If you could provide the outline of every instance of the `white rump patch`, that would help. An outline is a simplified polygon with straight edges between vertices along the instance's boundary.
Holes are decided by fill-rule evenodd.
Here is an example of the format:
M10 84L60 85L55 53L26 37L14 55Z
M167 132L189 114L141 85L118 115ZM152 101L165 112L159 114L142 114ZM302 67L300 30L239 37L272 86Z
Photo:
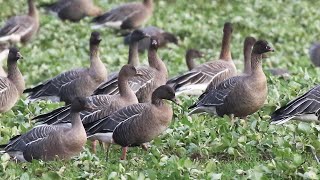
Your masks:
M183 95L201 95L206 89L209 83L205 83L207 84L193 84L185 86L182 87L177 89L175 94L176 96Z
M102 142L111 144L114 143L112 136L113 136L113 133L98 133L88 136L88 139L91 140L97 140L102 141Z
M121 26L123 22L121 21L116 21L114 22L107 22L103 24L96 24L91 26L92 29L99 29L105 27L105 26L113 28L120 29L120 25Z

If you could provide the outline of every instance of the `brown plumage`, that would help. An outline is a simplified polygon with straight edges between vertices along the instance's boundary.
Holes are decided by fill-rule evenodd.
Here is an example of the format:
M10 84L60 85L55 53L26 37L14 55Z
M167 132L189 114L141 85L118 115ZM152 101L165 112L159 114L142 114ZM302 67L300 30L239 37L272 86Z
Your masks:
M152 16L153 10L153 0L143 0L142 4L137 2L133 3L127 3L110 10L102 15L96 17L91 21L95 24L91 28L96 29L101 28L105 26L120 29L135 29L139 27L147 21L148 21L151 16Z
M82 151L87 139L86 133L83 126L81 121L79 112L89 108L90 110L91 106L87 103L85 98L75 98L71 106L71 123L66 124L37 126L26 133L22 135L14 137L10 141L7 145L1 145L0 147L4 147L4 151L14 158L20 161L32 161L32 159L39 159L47 161L58 159L69 159L74 156L79 154Z
M12 42L10 43L22 42L24 43L30 40L37 32L39 28L39 21L38 12L36 8L35 4L33 0L28 0L28 4L29 10L28 15L16 16L10 18L0 30L0 42Z
M171 100L171 101L175 100L175 94L173 90L170 86L164 85L158 88L154 91L152 95L152 99L151 103L141 103L128 106L117 111L111 115L87 126L86 127L87 134L89 139L97 139L109 143L115 143L121 145L123 148L123 155L120 159L125 159L126 151L127 147L132 146L136 146L150 141L161 134L169 126L172 119L173 112L171 107L164 101L164 99Z
M20 97L22 94L25 87L25 84L24 79L17 65L17 61L22 58L22 57L18 49L14 48L10 48L7 62L8 70L8 75L5 77L0 77L0 112L5 112L11 109Z
M81 68L68 71L61 74L33 88L27 89L23 93L29 93L29 99L33 100L40 99L50 99L53 101L63 101L67 104L71 103L75 97L83 97L90 96L93 92L104 80L107 75L107 71L103 63L100 59L99 54L99 46L101 39L99 32L92 32L90 40L90 68Z
M138 100L135 94L131 89L128 83L129 79L140 75L134 66L130 65L124 65L120 71L118 79L119 94L115 95L96 95L88 97L87 100L89 101L93 108L89 110L81 111L80 116L83 123L84 124L90 123L107 116L111 114L115 111L119 109L129 105L138 103ZM51 112L32 118L40 122L47 124L51 124L68 123L70 122L70 115L71 111L70 106L66 106L57 109Z
M51 4L47 4L41 5L41 6L45 7L47 11L51 12L53 14L57 15L60 19L64 20L68 20L76 22L80 20L86 16L97 16L102 14L102 10L94 4L93 0L59 0L56 2Z
M202 95L196 104L189 108L195 108L189 113L192 114L204 112L220 116L227 115L233 115L236 117L245 117L255 112L260 109L263 105L266 99L267 95L267 81L264 73L262 69L262 64L263 54L267 52L273 51L266 41L259 40L255 44L252 51L251 58L251 75L236 76L228 79L222 82L211 90Z
M244 59L244 68L243 73L246 74L251 74L251 57L252 49L256 41L256 39L252 37L248 36L250 37L246 37L244 43L243 49Z
M151 37L151 44L148 53L148 57L149 67L145 66L140 66L136 68L142 75L138 77L135 77L128 81L131 88L136 94L138 98L139 102L151 102L151 95L154 90L158 87L164 84L167 80L168 73L166 66L162 60L157 56L158 42L157 37ZM115 79L101 85L99 87L95 92L95 94L108 94L110 95L119 93L118 87Z
M202 94L205 89L209 86L207 85L213 86L217 85L224 80L235 75L236 75L236 68L232 60L230 51L231 39L233 29L231 23L225 23L223 33L222 45L219 60L211 61L197 66L190 71L187 72L182 75L176 77L169 80L167 84L171 86L175 89L177 95L183 94L194 95L198 95Z

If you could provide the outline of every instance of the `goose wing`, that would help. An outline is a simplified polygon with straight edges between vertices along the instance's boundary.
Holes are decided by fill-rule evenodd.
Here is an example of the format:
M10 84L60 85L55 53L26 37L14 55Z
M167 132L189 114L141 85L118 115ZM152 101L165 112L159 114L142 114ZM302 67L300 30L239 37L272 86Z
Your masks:
M318 85L307 92L301 96L293 100L286 105L275 111L271 116L272 125L273 124L281 124L286 122L295 117L313 114L314 115L319 116L320 104L320 85Z
M10 18L6 23L0 30L0 41L6 41L11 40L15 38L19 38L29 33L34 28L35 24L34 20L29 16L17 16Z
M138 103L140 104L134 104L121 109L115 112L109 116L102 119L93 123L85 125L86 131L88 135L93 135L96 133L102 133L113 132L118 125L122 123L130 123L128 122L135 120L133 119L138 119L142 117L144 113L144 110L148 108L148 104L142 103Z
M29 98L32 99L37 99L43 97L58 96L61 89L63 87L82 76L86 69L76 69L74 70L68 71L57 76L35 87L31 88L25 90L24 93L29 93Z

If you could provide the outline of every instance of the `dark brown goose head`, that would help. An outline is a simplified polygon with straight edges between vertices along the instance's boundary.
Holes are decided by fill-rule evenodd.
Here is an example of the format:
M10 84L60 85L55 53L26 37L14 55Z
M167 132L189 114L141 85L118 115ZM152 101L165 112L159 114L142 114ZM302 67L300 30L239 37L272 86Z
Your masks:
M194 58L200 58L204 56L204 54L200 51L196 49L188 49L186 55L186 60L188 57L193 59Z
M188 49L185 56L186 62L189 70L190 70L196 67L196 65L194 61L195 58L200 58L204 56L204 54L198 50L194 49Z
M125 77L129 78L127 77L132 77L138 75L140 75L140 73L138 73L137 69L132 65L126 64L128 65L124 65L121 69L119 73L119 76Z
M130 38L130 43L138 42L139 41L145 38L150 37L150 36L141 30L135 30L131 33Z
M99 32L95 31L94 30L91 34L90 40L90 44L93 45L98 45L101 41L102 40Z
M177 45L178 45L178 39L174 34L167 32L163 32L165 33L162 33L163 38L165 42L164 41L165 45L167 43L173 43Z
M13 63L16 63L19 59L23 59L23 58L18 49L14 47L12 47L9 49L8 60L8 64L11 63L9 64Z
M155 104L159 104L159 100L165 99L171 101L176 102L175 93L175 91L170 86L166 85L163 85L159 87L152 93L152 103Z
M262 54L273 51L275 50L269 45L267 41L263 40L258 40L254 45L252 52L252 54Z
M74 112L80 112L86 110L91 110L93 108L90 101L86 98L82 97L77 97L72 101L71 106L71 111Z

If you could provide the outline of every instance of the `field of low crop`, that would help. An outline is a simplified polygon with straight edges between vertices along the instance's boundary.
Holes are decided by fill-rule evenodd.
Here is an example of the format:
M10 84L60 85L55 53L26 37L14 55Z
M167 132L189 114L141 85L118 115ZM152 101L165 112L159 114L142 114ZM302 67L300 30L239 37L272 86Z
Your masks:
M315 160L312 152L320 154L320 125L293 121L280 126L270 125L270 115L274 110L297 96L302 94L319 82L320 70L314 67L309 60L308 50L312 42L319 40L320 24L320 1L238 0L229 1L217 0L155 0L156 4L154 15L148 23L174 33L179 37L179 46L171 45L158 51L168 68L171 77L187 70L184 60L184 54L187 48L198 48L207 55L196 63L200 63L219 58L223 24L227 21L233 22L232 55L240 73L243 68L242 46L245 37L250 36L267 40L275 48L275 53L269 53L269 58L265 59L263 67L268 78L268 98L261 110L244 120L240 120L232 126L228 117L214 117L207 115L195 115L188 117L188 108L198 97L181 97L183 109L174 105L175 115L171 125L161 136L152 141L149 150L145 151L140 148L129 148L127 161L119 161L121 147L112 145L108 160L102 147L98 146L97 154L91 153L90 142L79 156L69 161L18 163L9 160L8 154L0 155L0 175L1 179L99 179L265 179L296 179L300 178L313 179L320 179L320 166ZM89 65L89 54L90 18L86 18L79 23L63 22L40 9L41 27L37 37L27 45L17 44L24 58L18 65L25 78L27 88L69 69ZM0 144L6 143L12 136L25 132L34 126L31 118L42 113L48 112L62 105L45 101L28 103L24 95L12 110L0 115ZM110 72L117 70L127 62L128 47L123 44L123 39L111 29L102 29L101 58ZM0 0L0 24L2 25L9 16L23 14L27 11L26 0ZM286 68L292 73L290 78L275 77L266 71L271 68ZM128 0L96 0L96 4L107 10ZM147 64L146 53L139 57ZM36 0L38 5L52 0Z

